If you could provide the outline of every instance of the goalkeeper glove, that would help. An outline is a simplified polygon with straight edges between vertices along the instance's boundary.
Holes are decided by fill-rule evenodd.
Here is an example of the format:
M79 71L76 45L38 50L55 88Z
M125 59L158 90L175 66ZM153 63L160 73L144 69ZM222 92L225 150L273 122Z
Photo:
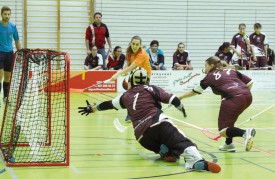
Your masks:
M96 105L95 102L93 106L89 104L91 103L88 102L88 100L86 100L87 106L85 107L78 107L79 111L77 112L82 114L81 115L87 114L86 115L86 116L90 114L90 113L94 113L95 111L94 112L93 107Z
M178 110L182 112L184 117L187 117L183 104L181 104L177 107L176 107Z

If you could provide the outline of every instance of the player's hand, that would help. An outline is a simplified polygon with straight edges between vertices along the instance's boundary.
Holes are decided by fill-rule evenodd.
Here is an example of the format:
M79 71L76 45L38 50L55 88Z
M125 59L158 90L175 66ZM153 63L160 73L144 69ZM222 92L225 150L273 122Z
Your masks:
M253 61L257 62L257 57L255 56L253 56Z
M88 55L92 54L91 53L90 49L89 51L88 49L86 53L88 54L86 55Z
M113 75L110 79L111 81L115 81L118 77L119 76L118 73L117 71L117 73Z
M184 118L188 117L187 116L185 109L183 105L184 104L181 104L177 107L176 108L183 113Z
M94 113L95 111L94 112L93 107L97 104L89 105L91 104L87 101L89 100L86 100L87 106L85 107L78 107L79 111L77 112L82 114L81 115L87 114L86 115L86 116L90 114L90 113Z

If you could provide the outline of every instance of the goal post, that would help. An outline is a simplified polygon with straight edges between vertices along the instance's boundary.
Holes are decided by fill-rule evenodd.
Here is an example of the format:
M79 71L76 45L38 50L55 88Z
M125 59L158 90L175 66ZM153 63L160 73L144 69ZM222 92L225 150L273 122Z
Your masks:
M69 97L69 80L70 76L69 69L69 57L67 53L49 50L35 49L22 49L15 52L12 69L8 96L6 100L1 129L0 138L0 152L7 166L69 166L69 108L70 104Z

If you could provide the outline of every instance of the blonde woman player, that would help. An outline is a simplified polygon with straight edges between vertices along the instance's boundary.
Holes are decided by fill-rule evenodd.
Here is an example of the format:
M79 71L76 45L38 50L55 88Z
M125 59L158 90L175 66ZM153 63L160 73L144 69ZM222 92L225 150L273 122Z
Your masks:
M126 75L137 67L141 67L145 69L148 73L148 78L149 76L148 82L148 84L151 77L151 72L152 72L150 64L149 57L145 50L143 49L141 45L142 43L142 39L138 36L133 36L131 40L126 52L126 57L127 67L122 70L120 70L115 74L111 77L111 81L115 81L120 75Z

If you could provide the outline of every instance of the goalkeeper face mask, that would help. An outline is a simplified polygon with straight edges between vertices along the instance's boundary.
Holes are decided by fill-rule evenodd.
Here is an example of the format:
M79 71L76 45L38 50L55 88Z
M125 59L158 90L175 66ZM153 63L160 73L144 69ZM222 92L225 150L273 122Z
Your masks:
M139 68L134 69L132 73L130 74L129 78L131 86L146 84L148 79L148 76L147 72L144 68L138 67Z

